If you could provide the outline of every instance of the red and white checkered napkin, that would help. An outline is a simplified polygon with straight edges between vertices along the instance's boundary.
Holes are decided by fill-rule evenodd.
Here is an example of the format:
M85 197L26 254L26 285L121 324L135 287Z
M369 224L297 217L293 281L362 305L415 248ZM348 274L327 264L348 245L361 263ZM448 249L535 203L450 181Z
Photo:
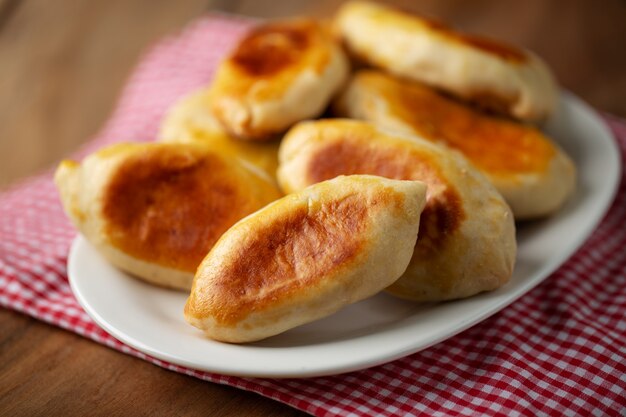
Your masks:
M256 392L315 415L391 415L407 413L429 415L600 415L624 413L626 408L626 226L626 182L623 178L616 200L603 222L582 248L546 281L500 313L448 340L423 351L385 365L344 375L296 380L249 379L225 376L191 370L155 359L124 345L100 329L81 308L72 294L67 280L66 263L69 245L75 234L62 210L49 172L18 184L0 195L0 305L19 311L171 370ZM213 16L195 22L178 35L162 40L143 57L128 83L114 114L98 136L77 155L116 141L149 141L155 136L160 119L167 107L181 95L207 83L219 59L249 25L251 21ZM626 123L616 119L606 119L619 141L623 159L626 154Z

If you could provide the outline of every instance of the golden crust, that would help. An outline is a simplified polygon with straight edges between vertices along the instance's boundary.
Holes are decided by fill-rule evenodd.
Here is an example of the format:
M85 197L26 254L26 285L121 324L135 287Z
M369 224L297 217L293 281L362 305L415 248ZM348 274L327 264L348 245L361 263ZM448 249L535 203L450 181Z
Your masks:
M425 185L412 181L393 181L378 177L354 176L342 177L315 185L299 193L287 196L239 222L224 235L200 265L185 310L186 319L214 339L232 342L247 342L277 334L295 326L326 316L346 305L374 294L393 282L406 268L416 239L420 215L425 199Z
M213 113L228 133L243 139L264 140L282 132L297 121L319 115L324 109L331 97L344 82L348 74L347 61L339 46L325 28L309 18L269 23L252 30L241 42L236 49L219 67L212 86L211 100Z
M558 93L556 84L547 66L535 55L522 49L489 39L460 33L438 22L415 15L411 15L377 3L356 1L345 4L339 11L335 20L335 25L349 51L364 61L397 75L431 85L495 111L520 119L534 121L545 119L554 109Z
M60 166L55 177L67 213L81 232L115 265L153 283L185 289L190 289L191 278L200 262L224 231L240 219L279 197L280 193L272 184L249 172L244 168L204 146L189 144L123 144L109 147L86 158L82 165L65 163Z
M424 181L428 185L427 203L423 211L418 239L410 265L402 277L388 289L393 294L420 301L436 301L470 296L482 291L495 289L508 281L512 272L516 251L514 222L510 209L490 183L456 152L417 138L384 132L369 123L339 119L300 123L289 131L279 149L279 183L286 192L296 191L314 183L345 174L371 174L395 179Z
M377 71L360 71L353 78L334 106L342 116L367 120L387 128L419 136L434 142L442 142L464 154L476 168L486 175L504 196L518 219L543 216L557 210L564 202L574 189L575 169L567 155L537 128L486 114L442 95L423 84L401 80Z

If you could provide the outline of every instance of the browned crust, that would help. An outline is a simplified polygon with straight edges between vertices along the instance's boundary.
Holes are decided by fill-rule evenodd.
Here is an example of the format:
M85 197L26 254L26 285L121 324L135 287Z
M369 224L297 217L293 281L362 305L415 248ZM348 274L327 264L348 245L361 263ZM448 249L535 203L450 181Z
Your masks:
M404 205L404 195L386 187L365 203L359 194L350 194L341 199L327 202L304 202L272 222L267 223L255 229L253 235L246 239L242 239L241 245L231 258L208 269L200 268L196 281L211 280L210 292L193 291L185 308L185 314L195 316L200 312L205 316L211 315L219 325L233 326L255 311L266 311L273 306L309 290L313 291L325 281L348 267L367 251L368 240L365 230L371 226L370 213L382 205L400 210Z
M315 23L308 21L302 21L297 24L276 23L263 25L252 30L240 43L230 59L233 64L245 73L255 77L270 76L292 65L310 45L313 33L316 28Z
M356 76L354 82L356 88L372 89L382 96L386 103L389 113L403 121L422 137L432 141L441 141L463 153L478 168L490 174L501 176L515 176L521 174L544 173L557 151L547 138L536 128L481 112L440 94L433 89L419 83L396 79L385 74L373 71L363 71Z
M307 178L309 183L316 183L342 175L370 174L398 180L421 180L429 186L429 197L421 217L421 227L416 248L420 255L443 250L454 233L460 228L465 216L458 190L445 179L432 155L415 149L408 150L385 146L379 143L369 144L365 138L355 139L348 136L324 143L311 157L307 167Z
M125 160L114 175L104 193L102 214L107 225L106 232L114 246L131 256L168 267L193 272L218 238L235 222L253 210L235 177L223 159L209 153L198 155L180 152L171 152L173 148L153 148Z

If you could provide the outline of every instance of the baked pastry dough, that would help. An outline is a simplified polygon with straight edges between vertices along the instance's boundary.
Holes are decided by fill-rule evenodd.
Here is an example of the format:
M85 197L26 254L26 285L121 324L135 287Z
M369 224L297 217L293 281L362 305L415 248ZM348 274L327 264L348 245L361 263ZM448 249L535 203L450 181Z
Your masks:
M263 176L275 182L275 174L278 164L277 154L278 150L278 141L257 142L237 140L226 133L211 112L210 89L204 88L187 95L174 104L163 119L159 135L159 140L165 142L173 142L182 143L197 142L206 144L216 151L237 159L248 168Z
M547 215L559 209L575 188L575 166L568 156L544 134L534 127L486 114L442 95L421 83L400 80L381 72L366 70L356 74L336 104L336 111L343 116L371 121L385 128L416 135L435 142L442 142L459 151L494 184L510 206L516 219L536 218Z
M180 142L190 142L195 141L198 134L224 134L224 130L219 122L212 114L210 97L211 91L209 87L205 87L185 95L172 105L167 112L162 120L159 133L159 140L163 141Z
M191 324L203 330L210 338L230 342L249 342L265 338L331 314L346 305L373 295L392 283L403 273L410 259L417 236L420 216L425 200L425 185L416 181L397 181L371 176L349 176L323 182L281 199L239 222L223 235L198 268L190 296L185 307L185 318Z
M347 77L349 69L346 57L328 30L314 20L299 19L265 24L254 29L242 40L234 51L219 67L212 85L211 101L213 113L228 133L243 139L264 140L284 131L297 121L318 116L322 113L332 96L341 86Z
M336 26L348 49L362 60L394 74L431 85L491 109L523 120L532 121L545 119L555 108L558 92L556 84L548 68L540 58L528 51L488 39L459 33L438 22L399 11L379 4L366 2L349 2L340 9L336 18Z
M149 282L168 287L189 290L197 266L223 232L238 220L280 197L280 192L274 185L205 146L193 144L150 143L146 144L121 144L110 146L87 157L81 164L71 161L62 162L56 172L55 179L65 211L76 227L112 264Z
M370 174L396 179L424 181L428 187L426 205L422 214L419 234L412 259L405 273L387 289L394 295L418 301L436 301L467 297L483 291L496 289L508 281L512 273L516 252L515 227L511 211L500 195L484 176L471 166L460 153L417 137L385 132L369 123L344 119L302 122L291 129L284 138L279 151L278 179L284 191L292 192L339 175Z

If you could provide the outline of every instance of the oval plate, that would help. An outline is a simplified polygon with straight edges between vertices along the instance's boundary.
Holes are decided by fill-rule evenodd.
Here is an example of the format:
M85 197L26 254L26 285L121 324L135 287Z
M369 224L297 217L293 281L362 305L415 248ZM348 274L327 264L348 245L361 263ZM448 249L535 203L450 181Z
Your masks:
M559 110L546 126L547 131L575 161L578 171L577 191L566 206L551 218L523 225L518 231L518 253L516 266L511 282L499 290L458 301L435 304L416 304L381 294L350 306L327 318L291 330L263 341L244 345L236 345L216 342L203 337L202 333L185 322L182 314L186 294L150 286L112 267L80 236L73 242L68 261L68 271L71 287L79 302L96 323L119 340L151 356L176 364L195 369L231 375L261 377L305 377L335 374L366 368L393 360L421 350L446 339L481 321L510 304L542 281L564 262L589 236L603 216L612 201L620 179L621 161L618 147L607 127L588 106L570 94L563 93Z

